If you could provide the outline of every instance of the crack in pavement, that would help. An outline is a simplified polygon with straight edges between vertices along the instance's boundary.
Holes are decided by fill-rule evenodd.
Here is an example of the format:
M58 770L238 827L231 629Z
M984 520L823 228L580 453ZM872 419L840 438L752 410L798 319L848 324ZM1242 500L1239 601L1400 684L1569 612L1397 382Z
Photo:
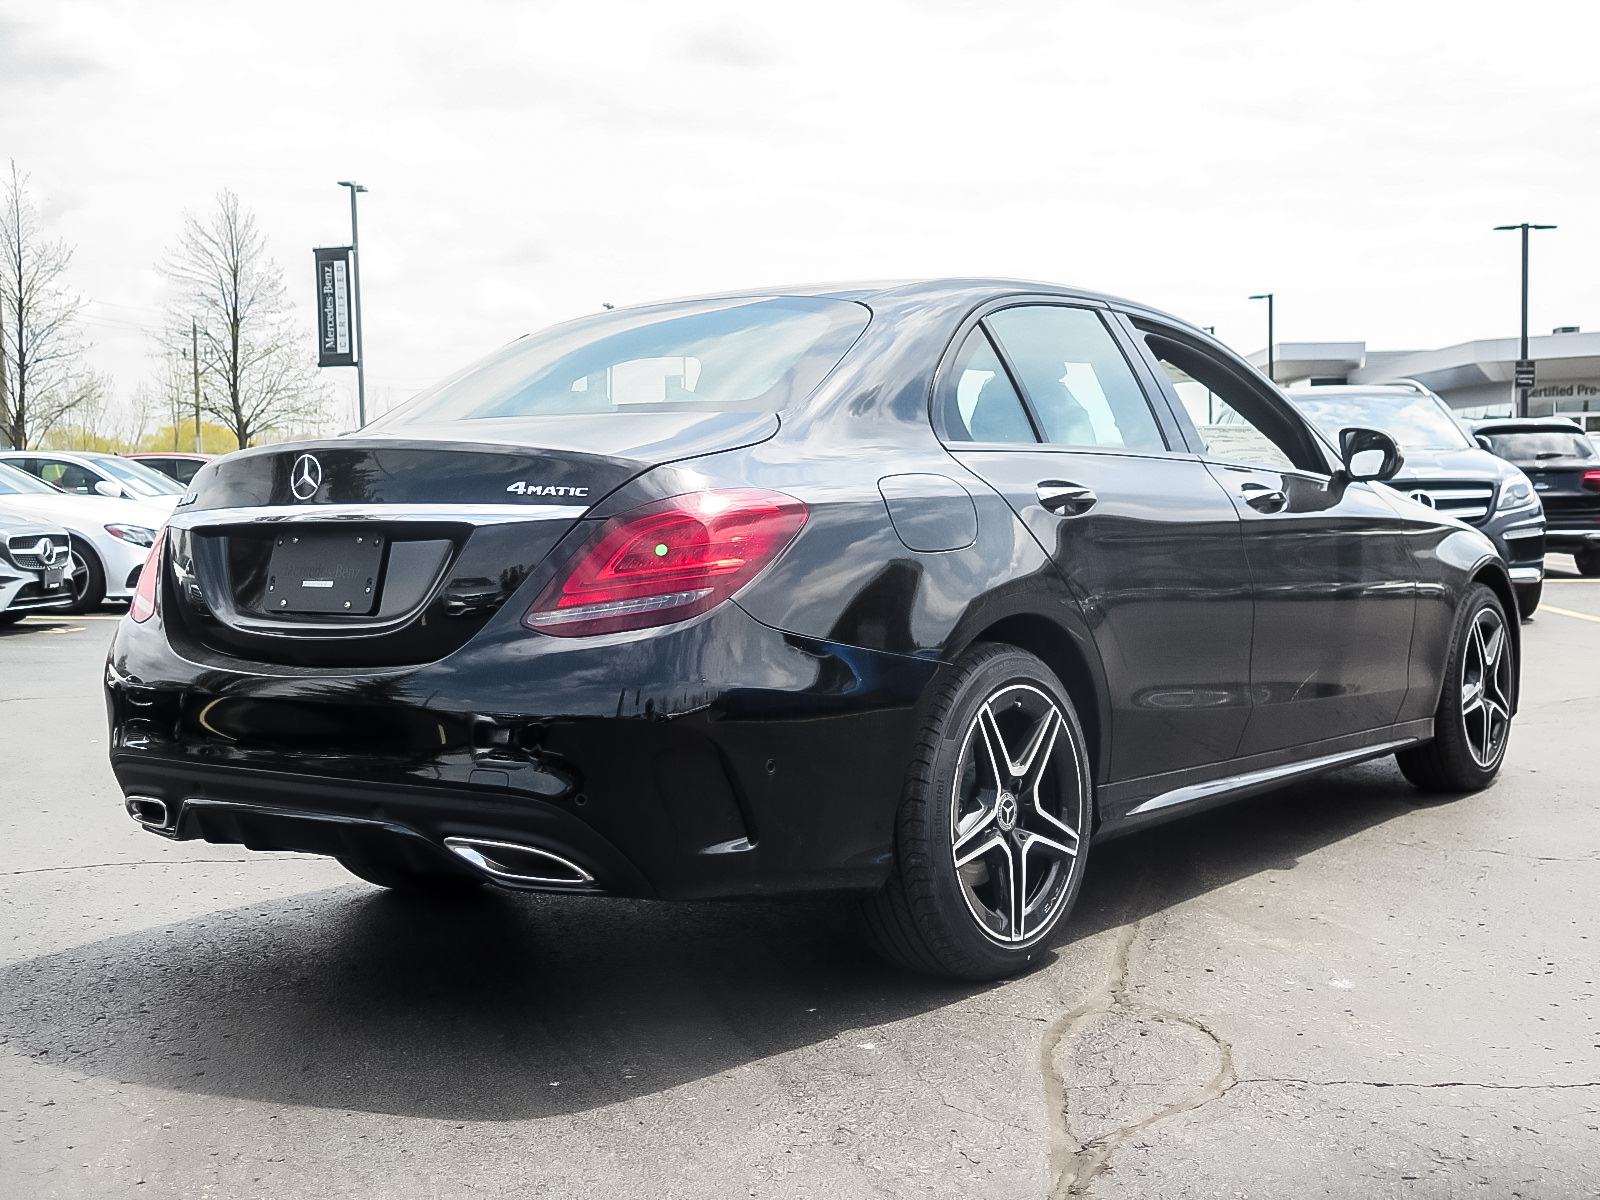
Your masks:
M1293 1084L1320 1087L1354 1086L1380 1088L1442 1089L1471 1088L1494 1090L1554 1090L1600 1088L1600 1082L1550 1083L1536 1084L1501 1084L1464 1081L1447 1081L1430 1083L1351 1080L1315 1080L1292 1078L1260 1077L1236 1078L1236 1084Z
M1113 1152L1129 1138L1173 1116L1196 1109L1224 1095L1236 1084L1231 1045L1200 1021L1154 1006L1128 993L1129 957L1143 920L1133 920L1119 927L1112 965L1103 984L1088 1000L1050 1024L1041 1044L1041 1065L1051 1130L1050 1149L1051 1200L1087 1195L1095 1179L1107 1170ZM1054 1064L1057 1049L1089 1019L1120 1009L1130 1014L1139 1013L1189 1026L1201 1033L1215 1045L1220 1061L1218 1070L1204 1086L1177 1101L1166 1104L1147 1117L1127 1123L1101 1136L1080 1144L1072 1131L1067 1108L1068 1084Z

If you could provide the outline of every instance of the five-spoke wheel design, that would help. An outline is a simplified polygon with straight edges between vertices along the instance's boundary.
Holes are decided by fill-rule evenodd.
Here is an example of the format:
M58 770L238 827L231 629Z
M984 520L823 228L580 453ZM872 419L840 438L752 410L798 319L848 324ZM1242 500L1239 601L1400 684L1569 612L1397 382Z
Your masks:
M1512 664L1505 621L1498 609L1483 607L1471 618L1461 659L1460 706L1468 750L1479 767L1486 769L1494 767L1502 756L1510 726L1512 707Z
M1074 824L1083 787L1075 755L1056 753L1066 723L1061 709L1051 697L1032 684L1014 683L1003 686L985 699L969 723L950 797L950 853L966 906L982 931L1004 945L1023 943L1051 925L1065 899L1080 845L1080 831Z
M1434 717L1432 740L1396 752L1399 767L1410 781L1427 791L1462 794L1486 788L1498 773L1508 745L1517 692L1516 628L1508 622L1506 602L1487 586L1475 584L1468 588L1457 613L1450 656Z
M1039 658L1012 645L978 644L954 661L925 701L897 821L893 869L882 888L863 903L864 931L877 950L892 962L915 970L974 979L994 979L1017 973L1033 963L1072 908L1084 876L1092 832L1093 790L1087 743L1074 706L1058 676Z

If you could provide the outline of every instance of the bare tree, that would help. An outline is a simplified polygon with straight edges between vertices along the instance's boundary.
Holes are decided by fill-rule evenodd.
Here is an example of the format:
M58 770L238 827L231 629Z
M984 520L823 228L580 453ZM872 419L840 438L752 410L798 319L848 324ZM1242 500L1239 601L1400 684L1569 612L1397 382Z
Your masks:
M12 448L31 448L71 411L104 392L105 380L84 371L82 342L76 334L75 320L82 301L63 286L61 280L71 261L72 250L65 242L44 240L26 190L28 179L12 160L0 211L0 443Z
M189 213L178 241L165 260L163 270L179 291L166 338L170 347L188 348L192 321L198 321L203 410L233 431L242 449L277 427L314 421L326 397L304 345L309 339L296 336L279 266L268 257L265 240L250 213L241 209L237 196L225 189L218 194L216 207L205 219Z

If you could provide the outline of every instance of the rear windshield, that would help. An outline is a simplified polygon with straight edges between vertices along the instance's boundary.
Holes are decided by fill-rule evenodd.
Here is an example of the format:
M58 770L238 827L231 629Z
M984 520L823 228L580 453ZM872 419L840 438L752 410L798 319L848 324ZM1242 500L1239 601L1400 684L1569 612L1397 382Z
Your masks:
M777 411L804 399L839 361L869 323L870 311L855 303L829 299L785 298L687 303L605 313L569 322L522 339L375 422L371 428L448 421L554 415L672 411Z
M1337 446L1342 429L1352 427L1376 428L1390 433L1403 451L1456 450L1472 448L1472 443L1450 413L1431 397L1413 394L1359 393L1330 393L1320 396L1297 392L1292 394L1293 403Z
M21 470L4 463L0 463L0 494L46 494L59 496L63 494L61 490Z
M1589 459L1597 457L1593 444L1579 431L1549 431L1491 432L1486 433L1494 453L1514 463L1530 464L1564 458Z

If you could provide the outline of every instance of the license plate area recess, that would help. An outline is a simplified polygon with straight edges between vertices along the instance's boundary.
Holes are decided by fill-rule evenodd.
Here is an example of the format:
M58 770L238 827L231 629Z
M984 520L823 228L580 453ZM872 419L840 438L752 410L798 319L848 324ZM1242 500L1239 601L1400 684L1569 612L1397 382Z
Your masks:
M359 615L371 615L378 598L385 538L369 530L349 531L280 533L275 536L268 567L264 609L269 612Z

